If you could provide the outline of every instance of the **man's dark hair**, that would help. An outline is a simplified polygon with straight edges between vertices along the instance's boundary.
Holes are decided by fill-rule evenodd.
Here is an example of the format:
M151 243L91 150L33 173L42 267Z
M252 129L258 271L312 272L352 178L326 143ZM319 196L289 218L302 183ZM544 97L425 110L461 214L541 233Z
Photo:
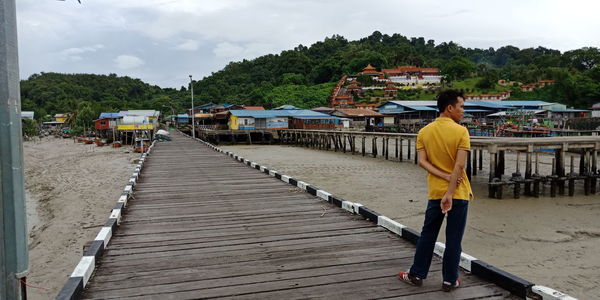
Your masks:
M440 113L444 112L447 106L451 105L455 105L458 101L458 97L460 97L464 99L464 95L462 91L452 90L448 89L450 90L445 90L440 93L437 98L437 105L439 112Z

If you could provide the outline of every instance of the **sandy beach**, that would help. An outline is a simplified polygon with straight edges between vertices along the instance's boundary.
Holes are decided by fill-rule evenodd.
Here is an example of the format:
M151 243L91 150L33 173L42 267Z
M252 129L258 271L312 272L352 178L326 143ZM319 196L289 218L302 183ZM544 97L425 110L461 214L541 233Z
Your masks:
M42 140L24 142L25 179L27 200L28 227L30 231L29 246L29 274L27 278L29 284L28 299L54 299L81 258L84 244L93 240L108 218L110 211L115 204L134 167L131 163L140 156L128 148L98 147L94 145L75 144L72 139L57 139L53 137L47 137Z
M511 193L505 191L505 199L487 199L487 174L484 167L484 172L475 177L472 184L476 199L470 206L468 225L463 244L463 251L497 267L540 285L548 286L581 299L600 299L600 291L596 287L600 285L600 259L597 255L600 251L600 195L584 196L579 186L575 197L562 196L554 198L547 196L538 198L524 197L512 199ZM241 145L222 147L257 163L307 182L351 201L360 203L403 224L420 231L426 204L426 184L424 171L410 161L401 163L353 155L288 146L269 146ZM507 153L507 174L514 171L515 156ZM544 158L540 167L540 173L544 175L550 166L549 157ZM438 239L444 242L443 231Z

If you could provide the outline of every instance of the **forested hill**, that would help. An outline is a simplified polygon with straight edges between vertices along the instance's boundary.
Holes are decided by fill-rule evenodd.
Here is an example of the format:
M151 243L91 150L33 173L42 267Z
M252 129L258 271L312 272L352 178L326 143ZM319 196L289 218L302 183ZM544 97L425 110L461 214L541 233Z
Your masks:
M114 74L107 75L42 73L32 75L26 80L21 81L21 94L22 110L30 110L35 111L36 119L49 114L77 112L83 109L91 110L96 117L102 112L108 112L131 109L155 109L170 113L170 106L185 102L185 91L179 91L171 88L165 89L147 84L140 80L127 77L119 77Z
M271 107L287 104L308 108L327 104L327 98L336 82L344 74L354 74L369 64L379 68L389 68L400 65L410 65L439 68L445 77L447 86L463 87L458 84L469 78L475 85L465 88L469 92L485 92L497 89L496 82L500 79L530 83L543 79L556 79L556 84L531 92L513 94L513 98L547 100L585 109L600 100L600 52L598 48L587 47L562 53L557 50L542 47L522 49L511 46L483 49L465 48L453 42L438 43L422 38L408 38L398 34L389 35L375 32L368 37L354 41L347 41L344 37L336 35L318 42L309 47L300 45L294 49L239 62L232 62L223 69L194 83L194 87L197 103L233 103ZM180 90L159 88L128 77L98 75L42 73L31 77L21 83L23 110L36 110L36 116L48 113L68 112L78 108L81 102L92 107L94 111L141 108L157 109L169 114L172 106L177 112L183 111L189 101L189 93L183 86ZM401 94L399 98L418 98L418 91Z

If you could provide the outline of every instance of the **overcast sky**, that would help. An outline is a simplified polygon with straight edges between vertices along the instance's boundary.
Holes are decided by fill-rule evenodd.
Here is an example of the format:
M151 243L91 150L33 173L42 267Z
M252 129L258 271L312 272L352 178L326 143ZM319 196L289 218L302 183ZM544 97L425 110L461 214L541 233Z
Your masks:
M499 1L477 0L412 0L346 1L308 0L83 0L81 5L75 0L17 0L20 69L21 79L40 72L86 73L127 75L163 87L179 87L188 83L190 73L197 80L223 68L228 62L252 58L289 49L301 44L308 46L334 34L339 34L350 40L360 39L377 30L385 34L398 33L408 37L422 37L435 40L436 44L453 41L465 47L485 48L512 45L522 48L541 46L566 51L587 46L600 47L600 1L590 0L509 0Z

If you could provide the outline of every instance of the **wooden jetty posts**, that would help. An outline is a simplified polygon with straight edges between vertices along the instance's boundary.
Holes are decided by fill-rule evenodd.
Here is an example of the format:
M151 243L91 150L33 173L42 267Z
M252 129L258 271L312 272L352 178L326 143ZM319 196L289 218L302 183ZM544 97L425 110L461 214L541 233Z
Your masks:
M582 182L584 195L597 194L600 171L598 167L598 155L600 151L600 136L571 136L567 137L517 138L489 137L471 137L471 149L465 169L470 180L484 169L484 150L489 156L488 185L489 197L503 199L504 187L513 187L513 198L518 198L522 195L538 197L544 192L544 187L549 186L551 198L567 193L571 196L575 195L576 182ZM418 162L418 155L416 149L416 134L398 133L383 133L339 131L295 130L278 130L279 141L283 144L295 145L322 150L328 150L365 156L377 157L389 160ZM516 154L515 172L507 176L506 171L507 167L505 156L508 151ZM542 159L546 159L553 155L551 174L541 175L539 167ZM570 173L566 172L567 155L570 157ZM524 175L522 171L522 157L525 158ZM578 156L578 169L574 169L576 156Z

